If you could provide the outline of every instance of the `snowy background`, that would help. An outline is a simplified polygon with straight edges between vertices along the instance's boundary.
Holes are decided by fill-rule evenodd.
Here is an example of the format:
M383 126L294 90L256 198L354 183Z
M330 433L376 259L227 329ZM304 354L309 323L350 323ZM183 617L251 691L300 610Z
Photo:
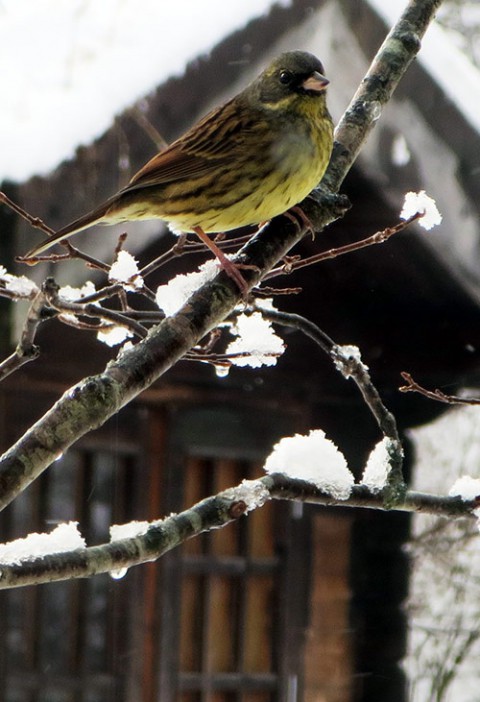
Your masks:
M175 0L100 0L0 0L0 69L3 97L0 113L0 182L6 178L21 181L34 174L45 174L73 153L78 144L88 144L109 127L115 115L172 75L181 75L187 62L210 50L225 36L243 26L251 19L266 13L273 4L273 0ZM289 5L288 0L277 1L276 5Z

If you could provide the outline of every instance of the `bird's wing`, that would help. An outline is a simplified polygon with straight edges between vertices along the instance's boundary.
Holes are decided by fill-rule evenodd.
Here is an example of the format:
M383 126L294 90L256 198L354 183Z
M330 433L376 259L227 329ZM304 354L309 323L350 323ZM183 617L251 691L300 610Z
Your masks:
M246 140L253 127L253 119L241 110L232 100L211 112L184 135L150 160L136 173L123 192L135 190L145 187L161 185L188 178L196 178L215 173L219 167L229 162L236 162L243 152Z
M145 187L162 185L192 177L199 177L216 170L223 160L217 159L209 159L184 151L178 144L173 144L164 151L159 153L149 161L138 171L123 191L131 191Z

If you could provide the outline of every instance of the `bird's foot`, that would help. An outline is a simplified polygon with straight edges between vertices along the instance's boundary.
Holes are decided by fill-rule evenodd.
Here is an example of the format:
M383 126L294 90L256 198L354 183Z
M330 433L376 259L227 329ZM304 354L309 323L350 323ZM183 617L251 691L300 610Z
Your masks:
M241 292L243 297L247 297L249 290L249 286L239 269L252 269L259 270L257 266L245 264L240 264L232 262L216 244L205 233L199 226L192 229L204 244L209 248L219 261L220 266L230 278L234 280Z
M283 214L287 218L300 228L305 227L311 234L313 240L315 237L315 231L314 226L310 219L307 216L300 206L296 205L297 206L292 207L287 211Z

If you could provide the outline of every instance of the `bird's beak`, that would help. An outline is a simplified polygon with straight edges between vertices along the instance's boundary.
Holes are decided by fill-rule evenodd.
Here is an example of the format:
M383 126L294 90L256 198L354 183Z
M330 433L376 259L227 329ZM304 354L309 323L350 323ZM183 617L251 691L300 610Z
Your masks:
M325 90L329 83L329 80L319 72L315 70L302 84L302 89L306 90L318 92Z

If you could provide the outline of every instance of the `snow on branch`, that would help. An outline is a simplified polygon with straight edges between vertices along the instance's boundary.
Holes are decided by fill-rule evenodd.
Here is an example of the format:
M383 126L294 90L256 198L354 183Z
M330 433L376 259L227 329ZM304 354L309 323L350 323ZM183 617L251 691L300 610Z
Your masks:
M350 496L354 481L353 475L348 468L345 458L333 442L327 438L323 430L312 430L306 437L298 434L292 437L286 437L282 439L275 445L264 466L265 470L268 474L282 472L288 477L302 480L311 483L323 492L330 495L338 500L346 500Z
M405 197L403 208L400 214L400 218L406 220L418 214L420 215L419 223L424 229L429 230L435 226L439 225L442 221L442 217L438 210L437 206L434 200L428 196L424 190L417 193L413 192L408 192Z
M150 523L143 522L117 526L112 534L113 540L107 544L83 548L79 536L74 539L73 550L65 551L56 543L51 546L52 550L39 557L35 557L30 552L26 558L16 558L11 550L7 551L8 557L0 566L0 589L86 577L102 573L110 573L115 577L122 576L129 567L155 560L184 541L201 533L222 527L241 517L251 510L259 508L269 499L294 500L318 505L385 509L381 495L370 491L363 485L352 485L348 498L325 492L311 482L289 477L284 473L272 473L256 480L243 481L240 485L203 500L185 511ZM400 511L430 513L454 518L472 518L479 503L475 500L464 500L460 497L449 497L409 491L395 508Z

